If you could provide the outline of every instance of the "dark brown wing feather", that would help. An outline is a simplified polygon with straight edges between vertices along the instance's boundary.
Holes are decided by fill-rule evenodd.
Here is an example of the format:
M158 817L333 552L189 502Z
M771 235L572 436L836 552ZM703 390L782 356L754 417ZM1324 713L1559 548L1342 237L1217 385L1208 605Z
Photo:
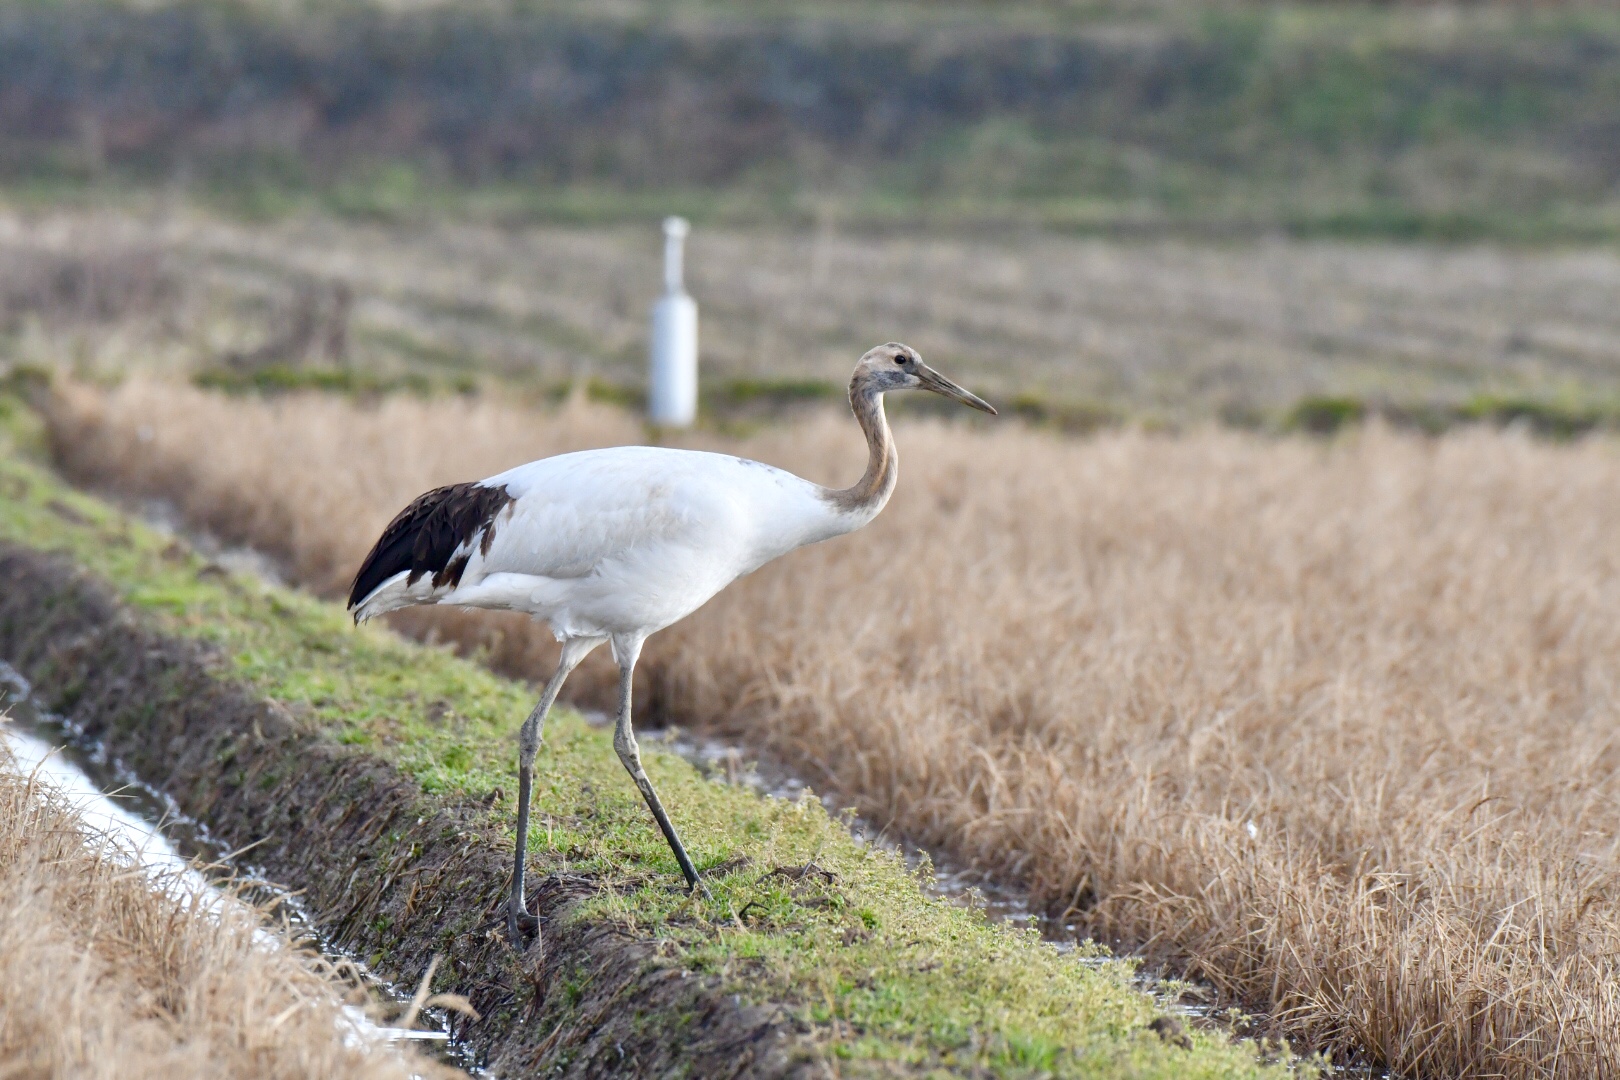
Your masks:
M409 572L408 582L413 583L425 574L432 574L435 587L459 584L468 556L455 553L483 531L478 543L482 553L487 554L495 532L497 514L513 500L505 487L488 487L472 482L439 487L418 497L389 524L360 567L351 588L348 605L352 610L382 584L400 572Z

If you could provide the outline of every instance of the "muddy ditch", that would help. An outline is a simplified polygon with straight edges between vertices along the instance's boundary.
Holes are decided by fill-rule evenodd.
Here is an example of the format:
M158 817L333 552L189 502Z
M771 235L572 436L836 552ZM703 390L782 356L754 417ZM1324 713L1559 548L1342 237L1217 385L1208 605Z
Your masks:
M11 768L37 779L66 799L90 831L117 840L147 876L152 890L200 898L206 908L246 901L284 920L298 940L317 949L327 961L358 974L370 1007L346 1004L340 1018L345 1037L370 1042L411 1042L431 1058L476 1075L485 1075L466 1048L451 1041L448 1013L435 1007L419 1008L410 1027L387 1026L374 1017L384 1014L399 1015L409 1011L413 987L403 987L378 979L361 960L327 941L305 911L297 891L267 877L246 852L233 852L201 823L184 815L166 794L149 786L69 721L37 706L30 683L6 662L0 660L0 741L9 749Z
M253 861L272 879L300 885L304 908L329 941L403 983L441 954L445 958L433 988L465 993L482 1018L456 1018L449 1033L466 1054L499 1075L540 1075L565 1062L570 1076L683 1075L713 1077L809 1075L808 1030L777 1009L748 1005L719 991L719 982L653 961L655 944L611 923L573 925L521 957L507 946L496 924L508 875L509 840L485 820L485 807L426 795L384 761L321 737L278 703L256 697L221 676L222 661L200 643L161 636L120 606L109 589L61 557L0 543L0 654L34 686L39 707L55 712L232 849L254 843ZM562 927L573 903L596 892L591 879L552 873L537 880L531 900L545 930ZM567 995L546 992L557 985L579 988Z

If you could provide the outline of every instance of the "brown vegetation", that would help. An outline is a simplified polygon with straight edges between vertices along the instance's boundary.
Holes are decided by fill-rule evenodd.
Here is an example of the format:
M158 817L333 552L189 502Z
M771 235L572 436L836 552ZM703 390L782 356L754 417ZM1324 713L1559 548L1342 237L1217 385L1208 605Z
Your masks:
M1620 568L1611 541L1620 528L1620 458L1608 440L1558 446L1476 429L1429 441L1372 427L1333 444L1207 432L1173 440L1124 432L1075 443L1003 425L983 432L921 423L901 426L902 481L891 507L864 533L796 553L734 586L697 615L653 638L643 664L654 709L772 750L879 822L1028 885L1040 902L1269 1011L1281 1029L1338 1051L1362 1050L1406 1075L1554 1077L1620 1076L1616 833L1620 831L1614 689L1620 679ZM367 408L313 396L254 402L132 380L114 392L66 389L51 418L59 460L76 476L177 501L190 521L276 553L300 581L335 594L388 517L419 490L561 450L634 439L628 418L578 402L548 414L480 402L388 400ZM863 449L851 420L828 415L725 446L830 483L858 473ZM549 659L549 636L518 620L427 612L413 628L489 649L497 664L539 674Z
M88 831L71 804L49 787L16 772L12 757L0 742L0 1072L7 1077L162 1078L365 1078L450 1077L460 1073L361 1037L342 1009L345 999L365 993L238 897L209 897L182 879L151 877L116 839Z

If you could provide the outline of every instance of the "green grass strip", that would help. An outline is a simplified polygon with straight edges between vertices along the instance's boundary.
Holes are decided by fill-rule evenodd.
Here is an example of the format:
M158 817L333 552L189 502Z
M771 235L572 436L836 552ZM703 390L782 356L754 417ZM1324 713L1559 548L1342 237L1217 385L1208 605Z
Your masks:
M1162 1011L1131 982L1133 967L1095 948L1063 955L1035 934L987 922L982 913L926 896L899 857L856 842L818 801L769 799L705 777L676 755L648 745L645 765L714 890L711 902L687 896L674 860L612 750L610 736L566 709L555 712L537 766L538 823L531 841L536 875L565 870L594 876L602 887L577 917L612 920L660 943L669 960L718 977L747 1001L778 1003L831 1033L830 1053L850 1075L880 1075L894 1064L995 1076L1234 1078L1284 1076L1299 1064L1258 1062L1254 1048L1215 1032L1192 1031L1190 1049L1165 1041L1147 1027ZM61 482L36 458L37 423L14 399L0 398L0 539L66 555L110 584L162 633L203 641L227 659L230 676L313 722L332 738L382 756L430 792L488 798L515 788L515 732L535 692L442 650L411 644L382 629L354 628L338 606L221 571L176 542ZM813 862L834 880L770 871ZM506 796L491 813L510 817L512 800Z

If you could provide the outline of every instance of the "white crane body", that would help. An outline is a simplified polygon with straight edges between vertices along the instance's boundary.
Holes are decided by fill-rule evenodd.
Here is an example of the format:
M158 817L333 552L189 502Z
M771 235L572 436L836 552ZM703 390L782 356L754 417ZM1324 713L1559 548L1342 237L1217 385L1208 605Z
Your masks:
M632 674L645 638L696 610L732 581L795 549L856 530L869 522L887 503L898 477L898 457L881 403L884 392L925 388L993 414L994 408L927 367L913 349L891 342L864 354L850 383L850 402L868 443L867 472L850 488L829 489L763 463L716 453L638 446L577 452L534 461L478 482L449 485L422 495L391 521L356 575L348 604L358 622L408 606L441 604L523 612L547 623L562 645L560 664L520 732L517 848L507 911L508 933L517 948L539 925L527 910L524 888L533 763L545 717L569 673L590 651L609 640L620 669L620 701L613 744L656 820L690 886L700 887L700 878L642 767L631 723Z
M477 487L505 494L509 500L459 541L449 559L467 558L458 581L435 584L434 574L400 570L372 591L355 607L358 618L367 619L408 605L441 604L525 612L549 624L557 639L653 633L690 614L733 580L794 549L860 528L872 515L837 510L825 488L763 463L717 453L639 446L567 453L533 462L478 482Z

